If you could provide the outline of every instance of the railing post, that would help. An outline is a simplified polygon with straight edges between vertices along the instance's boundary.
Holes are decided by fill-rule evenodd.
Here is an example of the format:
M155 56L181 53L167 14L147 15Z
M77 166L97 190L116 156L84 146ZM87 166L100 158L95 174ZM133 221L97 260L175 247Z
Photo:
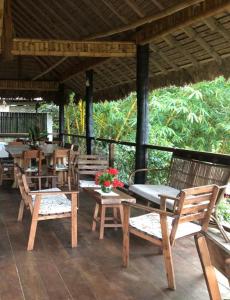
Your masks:
M137 118L136 141L136 148L135 165L135 169L146 168L147 154L146 148L145 146L148 142L148 82L149 60L149 45L140 46L142 45L137 45L137 50L136 73L137 105ZM135 178L135 183L145 183L145 173L141 172L137 172Z
M115 144L113 143L109 143L109 165L112 169L114 167L115 155Z
M93 70L90 70L86 71L86 86L85 95L86 111L85 116L86 136L86 146L87 154L91 154L92 152L92 139L90 139L94 136L93 131Z

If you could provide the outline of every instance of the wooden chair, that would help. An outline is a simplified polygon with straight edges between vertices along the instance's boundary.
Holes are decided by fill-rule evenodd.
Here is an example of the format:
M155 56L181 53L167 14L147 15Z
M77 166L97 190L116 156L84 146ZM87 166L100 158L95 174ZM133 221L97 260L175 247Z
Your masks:
M204 264L204 272L206 278L213 278L214 272L210 267L211 263L209 259L209 255L206 248L205 239L201 232L207 232L210 217L216 201L219 190L218 186L214 185L207 186L204 186L186 189L182 190L179 197L171 197L167 195L160 195L161 203L160 209L156 209L138 204L128 203L124 203L124 217L123 240L123 265L127 267L129 259L129 232L151 242L162 249L165 265L169 289L176 289L171 249L177 239L192 235L195 236L196 244L204 246L198 249L206 257L202 256L202 264ZM134 207L145 211L149 211L150 213L130 218L130 207ZM175 208L173 213L166 211L166 199L172 199L175 203ZM213 284L213 289L218 289L217 284ZM216 291L210 291L213 293Z
M79 154L79 153L80 152L71 150L69 151L68 166L68 186L70 191L72 187L73 184L76 188L77 186L76 171L76 167L77 161Z
M30 191L25 174L22 174L20 168L16 166L15 171L17 177L22 199L21 200L18 216L18 221L22 221L24 209L25 207L31 211L32 219L28 243L27 250L33 250L35 237L37 226L38 221L53 219L67 218L71 218L71 241L72 247L77 247L77 205L78 191L70 191L64 192L57 188L53 188L44 190L34 191ZM47 176L37 176L38 181L41 177L45 178ZM70 196L71 200L65 196L67 195Z
M26 175L27 174L34 174L41 175L42 173L42 161L44 158L42 151L38 150L26 150L28 151L24 151L22 155L22 167ZM35 165L32 164L35 163Z
M49 166L48 168L52 175L57 175L58 173L59 179L59 185L62 186L66 183L67 183L69 164L70 150L68 149L57 149L55 150L54 150L52 158L52 166Z
M91 187L99 187L99 186L95 184L95 182L94 178L97 172L102 171L108 168L109 164L107 160L103 159L102 159L97 155L79 155L77 161L76 170L77 182L77 186L78 188Z
M0 159L0 186L2 185L3 181L9 181L14 180L14 161L12 159L8 158L4 158Z

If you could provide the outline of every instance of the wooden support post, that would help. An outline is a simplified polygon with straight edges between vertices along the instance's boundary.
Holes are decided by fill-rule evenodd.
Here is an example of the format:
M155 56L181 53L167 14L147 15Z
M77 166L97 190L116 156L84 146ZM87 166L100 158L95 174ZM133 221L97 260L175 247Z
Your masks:
M93 70L89 70L87 71L86 72L86 88L85 93L86 111L85 116L86 136L86 144L87 154L92 154L92 139L90 139L94 136L93 131Z
M64 86L62 83L59 87L59 91L58 94L59 100L58 98L59 102L59 137L63 143L64 135L63 137L64 131Z
M135 165L135 169L140 169L146 167L146 149L143 145L148 143L148 82L149 60L149 44L142 46L138 45L137 48L136 76L137 101L137 118L136 141L136 150ZM135 183L145 183L145 176L143 172L138 172L135 177Z
M115 144L111 143L109 143L109 165L112 169L114 166L114 160L115 148Z

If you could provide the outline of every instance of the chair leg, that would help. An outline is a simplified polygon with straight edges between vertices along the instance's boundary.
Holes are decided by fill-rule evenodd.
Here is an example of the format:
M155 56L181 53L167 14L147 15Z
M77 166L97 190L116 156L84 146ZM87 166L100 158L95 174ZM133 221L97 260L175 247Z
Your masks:
M123 265L124 267L128 267L129 261L129 242L130 244L129 237L129 223L130 207L129 207L125 205L123 208L123 256L122 254L123 261Z
M113 207L113 217L114 221L113 219L114 224L117 224L118 217L117 208L115 207ZM114 230L116 231L119 229L116 227L114 227Z
M38 221L39 207L40 209L41 196L39 195L37 195L35 199L33 212L32 216L32 220L30 230L29 239L27 249L29 251L33 250L35 237L36 233L37 225Z
M76 194L72 194L72 199L71 197L72 202L71 203L72 207L71 214L72 214L71 219L71 238L72 248L75 247L77 247L77 225L78 221L77 220L77 199L78 195Z
M166 273L168 284L168 288L174 290L176 289L175 278L173 264L171 246L170 241L168 233L167 221L166 216L160 215L160 219L162 235L162 246L163 254L165 265Z
M18 214L18 218L17 219L18 221L22 221L24 209L25 205L23 200L21 200Z
M32 221L30 229L29 239L27 249L29 251L33 250L35 237L36 233L37 226L38 220L33 220L32 218Z
M219 300L222 298L221 297L216 277L214 268L212 265L210 257L208 248L205 237L199 234L194 236L196 246L197 250L201 263L205 279L209 294L211 300Z

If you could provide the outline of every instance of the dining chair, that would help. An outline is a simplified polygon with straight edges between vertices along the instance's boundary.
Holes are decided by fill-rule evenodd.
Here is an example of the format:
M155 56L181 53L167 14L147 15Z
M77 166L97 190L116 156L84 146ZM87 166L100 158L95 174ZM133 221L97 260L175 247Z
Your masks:
M78 189L81 188L85 188L89 187L96 188L94 187L99 187L101 186L95 184L95 176L97 173L106 169L110 166L108 160L103 159L98 155L79 155L76 162L76 171L77 185Z
M217 185L206 185L208 186L203 186L185 189L181 191L177 197L173 197L166 195L160 195L160 209L156 209L151 207L138 204L128 203L123 202L124 208L123 246L123 265L127 268L129 261L129 233L133 234L154 244L159 247L163 252L165 266L168 283L168 286L171 290L176 288L171 248L177 239L183 238L191 235L195 237L196 245L202 244L199 242L201 238L204 246L201 250L203 254L207 249L205 247L205 240L203 233L207 231L211 214L212 212L218 195L219 189ZM202 263L204 265L203 270L205 274L205 278L215 277L214 271L210 267L211 264L208 253ZM140 216L130 217L130 208L132 207L146 212ZM166 202L169 198L175 202L174 211L169 213L166 209Z
M55 149L52 156L52 166L51 164L48 168L49 172L53 175L58 175L59 181L58 179L58 183L61 187L62 186L66 183L67 183L68 176L69 164L70 150L68 149Z
M37 226L38 221L55 219L66 218L71 218L71 243L72 247L77 247L77 205L78 191L62 191L58 188L53 188L42 190L34 191L30 191L27 181L27 177L22 172L18 166L15 166L15 172L17 176L20 191L21 195L21 199L20 206L18 214L18 221L22 221L24 209L25 207L30 210L32 217L31 223L28 243L27 250L33 250ZM44 178L47 176L35 176L38 180L42 177Z

